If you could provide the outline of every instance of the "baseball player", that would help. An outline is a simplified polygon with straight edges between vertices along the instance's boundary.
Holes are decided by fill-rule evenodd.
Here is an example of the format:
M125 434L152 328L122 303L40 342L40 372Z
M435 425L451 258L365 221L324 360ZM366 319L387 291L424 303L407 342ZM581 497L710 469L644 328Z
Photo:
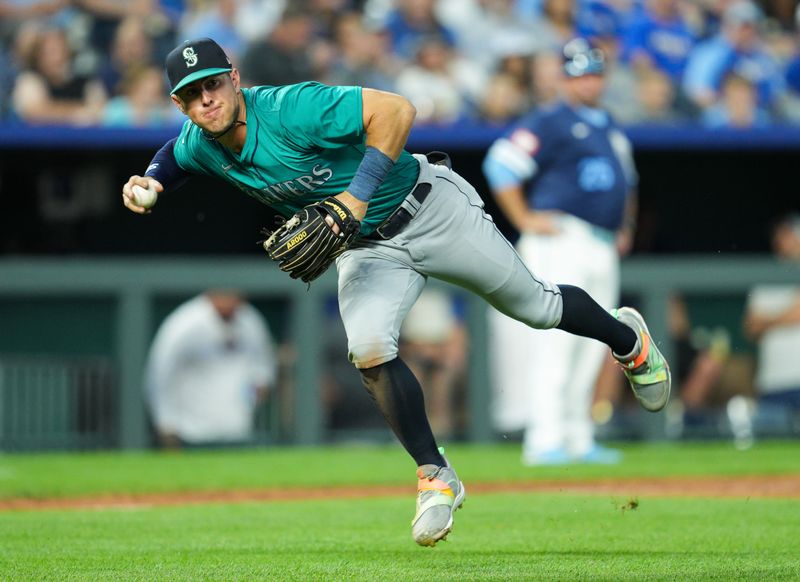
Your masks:
M516 247L525 264L534 271L556 281L580 286L608 310L617 303L619 292L619 252L630 248L636 177L630 143L599 103L604 90L604 54L581 37L568 42L563 49L562 100L528 114L492 145L484 162L484 172L501 209L521 234ZM593 389L605 356L603 345L567 333L539 334L495 311L492 319L496 399L495 421L501 429L523 428L523 463L528 465L576 462L612 463L619 461L620 452L596 445L591 412Z
M313 82L284 86L241 87L239 74L218 45L208 38L183 42L165 58L173 103L189 117L179 135L159 149L144 176L132 176L122 188L123 203L132 211L144 214L148 209L136 203L135 186L169 193L190 173L214 176L231 183L289 218L286 223L266 240L265 248L291 276L310 281L335 259L340 309L348 339L349 358L360 371L365 386L396 435L416 463L418 480L417 512L412 521L412 536L418 544L431 546L451 532L454 511L462 505L466 490L437 445L426 417L422 389L406 365L397 356L399 331L402 321L431 276L454 283L483 296L490 304L531 326L544 329L555 327L599 340L610 346L625 370L635 393L645 408L658 411L665 405L671 388L667 364L651 340L644 322L633 309L621 308L614 317L579 288L552 284L531 273L483 209L483 202L474 188L450 168L445 157L414 156L403 149L415 117L415 109L401 96L360 87L328 86Z

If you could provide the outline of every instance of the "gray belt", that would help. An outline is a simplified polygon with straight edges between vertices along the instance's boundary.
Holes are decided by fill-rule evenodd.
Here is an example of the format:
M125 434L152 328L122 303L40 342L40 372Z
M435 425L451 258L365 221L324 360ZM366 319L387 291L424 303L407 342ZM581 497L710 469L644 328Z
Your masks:
M410 222L417 213L432 189L431 183L419 182L398 207L376 228L374 232L364 237L365 239L380 240L388 240L400 233ZM443 152L431 152L425 155L431 165L444 165L451 169L451 162L449 156Z

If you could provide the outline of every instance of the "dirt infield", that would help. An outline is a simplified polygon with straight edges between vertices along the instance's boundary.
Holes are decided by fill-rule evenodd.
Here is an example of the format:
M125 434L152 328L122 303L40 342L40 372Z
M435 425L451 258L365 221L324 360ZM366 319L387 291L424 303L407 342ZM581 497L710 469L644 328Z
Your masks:
M681 477L626 479L608 479L573 481L541 480L525 482L493 483L467 483L469 494L504 493L572 493L628 496L738 498L783 498L800 499L800 475L759 476L729 477ZM197 492L181 492L157 494L103 495L88 497L37 499L23 498L0 499L0 511L36 510L138 508L161 506L216 503L228 503L338 499L413 495L413 486L373 486L367 487L333 487L297 488L291 490L275 489Z

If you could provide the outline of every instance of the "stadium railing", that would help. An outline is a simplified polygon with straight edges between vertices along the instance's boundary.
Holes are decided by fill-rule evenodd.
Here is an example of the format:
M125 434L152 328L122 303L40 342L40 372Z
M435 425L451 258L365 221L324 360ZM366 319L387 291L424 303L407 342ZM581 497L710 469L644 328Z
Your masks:
M147 425L141 387L143 367L154 327L154 307L157 297L170 294L194 294L221 284L254 296L288 301L289 338L300 354L295 363L290 443L315 444L323 441L323 406L320 396L321 377L325 373L322 342L319 331L325 297L336 291L335 273L329 271L305 292L297 293L298 284L265 260L225 258L161 259L128 258L100 259L0 259L0 302L35 299L45 301L68 297L113 299L113 365L118 375L119 395L113 400L117 434L107 439L123 448L138 448L148 445ZM715 257L707 256L648 258L631 258L623 262L622 279L623 294L637 298L655 338L668 338L667 302L671 292L744 295L754 283L797 284L800 279L800 267L760 256ZM494 438L490 417L490 403L486 303L466 294L470 347L467 391L468 439L484 443ZM661 421L649 422L650 438L664 437ZM54 388L39 385L38 391L43 407ZM660 343L668 358L672 356L670 342ZM48 334L47 328L37 333Z

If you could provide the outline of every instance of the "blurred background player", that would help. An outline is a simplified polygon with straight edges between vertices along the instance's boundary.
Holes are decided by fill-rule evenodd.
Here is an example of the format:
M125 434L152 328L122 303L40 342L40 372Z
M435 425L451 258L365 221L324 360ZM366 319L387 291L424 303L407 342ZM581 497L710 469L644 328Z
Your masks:
M162 323L151 346L146 369L146 394L152 421L160 446L174 448L184 445L209 445L246 443L252 436L254 416L257 405L263 402L276 379L276 358L272 337L263 316L237 292L211 290L178 306Z
M467 350L467 330L463 320L463 304L442 289L425 288L405 319L400 331L400 354L425 389L425 403L432 431L443 441L455 436L462 407L458 401L458 389L463 387Z
M532 111L491 146L484 163L484 171L500 208L520 234L516 247L529 269L546 277L586 289L604 308L611 309L617 303L619 292L619 254L627 253L631 246L635 200L633 191L637 179L630 143L607 112L598 106L604 90L605 55L583 38L577 38L564 45L562 100L551 106ZM599 344L560 332L544 336L530 331L497 312L493 312L496 421L501 431L524 427L523 460L525 464L553 464L573 461L611 463L619 461L619 452L597 445L590 413L593 390L605 353Z
M758 407L758 420L765 425L768 421L775 429L780 424L791 430L793 423L796 431L800 417L800 360L797 356L800 352L800 285L757 285L749 292L744 322L745 333L757 344L758 350L755 383ZM775 256L782 261L800 263L800 215L794 214L780 218L772 228L772 245ZM734 403L744 413L752 411L750 406ZM729 416L736 415L737 409L729 406ZM743 435L735 435L746 440L746 427Z

